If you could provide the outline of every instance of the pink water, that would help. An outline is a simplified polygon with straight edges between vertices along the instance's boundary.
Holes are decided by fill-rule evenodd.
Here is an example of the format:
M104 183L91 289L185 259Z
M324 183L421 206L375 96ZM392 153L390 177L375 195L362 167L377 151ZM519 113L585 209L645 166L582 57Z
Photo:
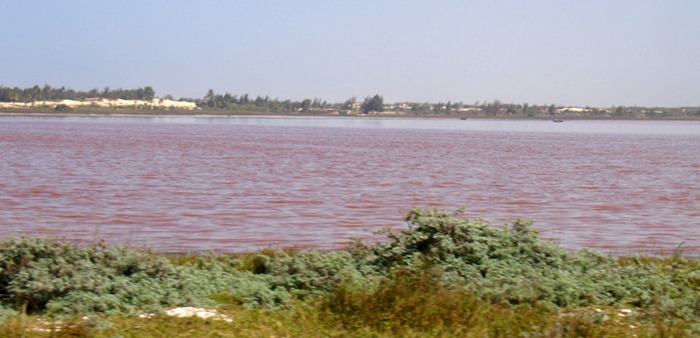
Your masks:
M691 122L620 122L568 121L560 125L545 121L458 121L331 119L78 119L0 118L0 238L23 236L55 237L82 242L102 239L111 244L126 244L161 251L200 251L239 252L271 247L343 248L350 237L373 239L372 231L383 227L406 228L402 218L412 207L435 207L449 211L465 205L468 217L480 217L498 224L519 218L532 219L544 237L572 250L587 247L614 253L669 252L681 244L687 253L700 252L700 124Z

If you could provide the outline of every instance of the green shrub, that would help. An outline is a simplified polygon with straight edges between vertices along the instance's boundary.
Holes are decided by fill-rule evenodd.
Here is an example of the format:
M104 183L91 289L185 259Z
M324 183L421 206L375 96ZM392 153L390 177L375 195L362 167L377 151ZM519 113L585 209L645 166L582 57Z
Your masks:
M532 327L546 325L553 330L564 330L559 323L541 322L538 316L551 316L559 311L595 307L631 307L648 321L653 321L660 332L700 332L700 262L676 256L668 259L641 257L617 258L586 250L572 252L540 239L529 222L520 221L501 227L442 211L415 209L408 213L409 229L398 233L389 232L388 242L374 245L357 242L347 250L330 252L269 250L242 257L222 255L171 258L98 244L82 247L54 240L26 238L0 242L0 319L15 310L59 316L152 312L174 306L214 306L218 303L245 309L288 309L291 304L320 302L323 310L342 325L362 330L368 327L396 330L403 326L423 332L434 322L449 328L469 324L475 313L497 316L504 313L523 323L532 322L515 331L505 322L492 322L488 332L498 336L498 325L508 326L507 333L534 332ZM586 315L568 323L570 332L598 330L595 317Z
M370 282L367 280L368 274L363 272L362 268L358 266L357 262L348 251L332 252L306 251L291 254L285 251L276 251L271 253L269 258L265 260L264 267L265 274L272 276L274 284L289 290L296 296L301 298L309 296L326 294L344 283L349 282L365 286Z
M446 284L459 285L488 302L510 304L536 303L550 306L564 307L604 305L634 306L647 307L669 297L674 302L687 304L683 313L696 313L700 307L700 297L698 293L698 263L686 263L675 270L663 271L655 263L620 265L618 259L587 250L571 252L545 241L540 240L536 231L532 229L529 222L518 221L509 226L497 227L478 219L472 220L460 217L454 214L435 210L413 209L407 217L411 228L400 233L389 233L390 242L374 246L360 245L354 252L357 259L387 274L398 269L412 269L418 271L426 263L441 271L441 277Z
M66 112L74 110L69 106L65 104L57 104L54 109L57 112Z
M98 312L114 313L121 312L128 312L138 309L154 310L166 306L193 303L199 303L197 290L188 290L189 285L181 282L186 278L185 271L169 263L166 259L151 254L134 252L121 248L108 248L99 244L83 248L53 240L31 239L15 239L0 244L0 289L4 303L16 306L25 306L29 313L45 311L54 314L74 314Z
M54 315L74 315L90 313L129 313L137 311L157 311L165 307L185 305L192 306L210 306L215 303L207 296L225 291L238 296L249 306L270 305L279 304L290 298L285 289L275 290L268 276L255 276L250 273L237 271L222 263L213 260L206 266L174 265L165 258L149 253L129 251L125 248L108 248L100 244L80 248L74 245L53 240L31 239L12 239L0 244L0 303L17 308L25 306L28 313L45 312Z

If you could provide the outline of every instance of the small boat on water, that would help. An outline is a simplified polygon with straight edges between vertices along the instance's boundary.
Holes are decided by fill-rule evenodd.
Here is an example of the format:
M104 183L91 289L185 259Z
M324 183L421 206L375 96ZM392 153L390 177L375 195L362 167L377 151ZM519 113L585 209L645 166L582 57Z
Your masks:
M561 123L565 121L562 119L554 119L553 122L557 123Z

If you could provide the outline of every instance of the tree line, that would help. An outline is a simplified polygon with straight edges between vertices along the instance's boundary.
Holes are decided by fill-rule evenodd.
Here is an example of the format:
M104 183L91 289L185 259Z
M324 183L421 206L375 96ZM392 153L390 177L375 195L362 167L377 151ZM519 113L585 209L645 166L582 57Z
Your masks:
M196 103L198 108L218 110L251 111L278 112L296 112L298 111L309 112L313 110L320 110L333 107L328 102L319 98L311 99L306 99L299 101L273 99L268 96L257 96L253 98L248 94L237 95L227 92L223 94L217 94L213 89L209 89L205 95L201 98L191 99L185 99Z
M223 94L217 94L213 89L209 89L205 95L200 99L187 99L194 102L197 106L204 109L225 110L250 111L281 112L301 112L306 113L319 112L321 113L358 111L362 113L379 112L384 111L383 97L377 94L373 96L367 96L360 105L355 97L350 98L343 103L330 103L325 100L318 98L311 99L307 98L300 101L272 99L268 96L256 96L254 99L247 94L237 95L227 92Z
M95 88L88 91L78 91L64 87L53 87L47 84L42 87L37 85L27 88L10 87L0 86L0 102L21 102L28 103L40 101L52 101L71 100L80 101L89 98L96 98L116 100L116 99L131 100L145 100L149 101L155 98L155 90L150 86L141 87L134 89L110 89L108 86L101 90Z

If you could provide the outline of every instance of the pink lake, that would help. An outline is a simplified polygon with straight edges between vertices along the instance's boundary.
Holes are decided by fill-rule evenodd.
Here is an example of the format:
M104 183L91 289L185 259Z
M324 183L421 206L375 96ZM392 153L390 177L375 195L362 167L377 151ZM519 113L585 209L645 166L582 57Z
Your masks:
M442 120L353 118L80 118L33 118L1 117L0 126L0 239L21 236L55 237L83 243L98 240L164 252L244 252L267 248L295 247L339 250L353 237L369 240L379 238L372 232L381 228L405 229L404 214L413 207L434 207L451 211L464 205L467 217L482 218L499 224L521 218L532 220L542 236L570 249L592 248L611 253L669 253L679 246L688 254L700 253L700 122L647 121L552 121Z

